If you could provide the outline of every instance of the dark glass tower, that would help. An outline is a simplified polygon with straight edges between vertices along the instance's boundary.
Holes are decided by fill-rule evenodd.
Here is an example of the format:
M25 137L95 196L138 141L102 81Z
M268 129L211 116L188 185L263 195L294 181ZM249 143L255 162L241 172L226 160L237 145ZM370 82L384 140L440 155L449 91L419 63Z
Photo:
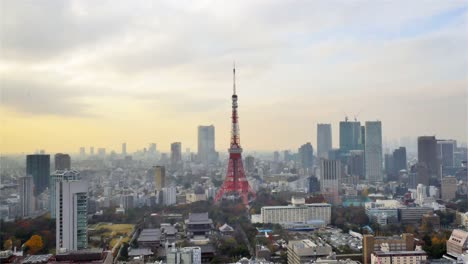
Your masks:
M34 193L36 196L40 194L49 186L50 168L50 156L41 154L42 155L27 155L26 164L26 174L33 176L34 188Z

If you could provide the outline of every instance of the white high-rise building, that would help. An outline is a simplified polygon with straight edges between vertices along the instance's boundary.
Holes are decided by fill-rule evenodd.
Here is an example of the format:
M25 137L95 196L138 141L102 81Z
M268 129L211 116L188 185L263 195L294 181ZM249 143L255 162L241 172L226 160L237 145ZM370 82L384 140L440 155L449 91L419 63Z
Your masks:
M328 153L332 148L332 135L331 124L317 124L317 156L320 158L328 158Z
M365 161L366 179L370 182L380 182L383 180L382 165L382 127L380 121L367 121L365 124Z
M29 176L20 177L19 180L19 186L20 204L20 208L21 212L20 213L21 217L26 217L31 216L34 210L33 189L33 180L32 176L27 175Z
M212 125L208 126L199 126L198 129L198 158L201 162L205 164L212 163L216 160L215 141L215 127Z
M88 191L88 183L84 181L61 181L56 183L56 248L58 253L60 249L77 250L87 248L87 213Z
M75 170L56 170L55 172L51 174L49 184L50 184L49 189L49 209L51 216L52 220L56 218L56 188L57 182L79 180L80 176L79 172Z
M335 204L339 203L339 185L342 171L341 170L341 162L338 160L332 160L322 159L320 162L320 181L321 191L331 202Z
M176 204L176 188L174 187L166 187L162 188L162 194L163 204L167 206Z

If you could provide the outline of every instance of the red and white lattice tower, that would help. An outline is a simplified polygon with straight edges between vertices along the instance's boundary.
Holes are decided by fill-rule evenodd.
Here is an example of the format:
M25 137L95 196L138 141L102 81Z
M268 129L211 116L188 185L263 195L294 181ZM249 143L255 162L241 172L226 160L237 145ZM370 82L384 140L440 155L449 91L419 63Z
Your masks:
M238 97L236 94L235 66L233 69L233 84L232 107L232 124L231 139L229 151L229 159L227 172L225 180L215 197L214 201L219 202L224 196L236 196L240 197L245 205L249 204L249 194L251 198L255 198L255 193L249 184L244 171L242 159L242 149L240 145L240 139L237 108L238 108L237 101Z

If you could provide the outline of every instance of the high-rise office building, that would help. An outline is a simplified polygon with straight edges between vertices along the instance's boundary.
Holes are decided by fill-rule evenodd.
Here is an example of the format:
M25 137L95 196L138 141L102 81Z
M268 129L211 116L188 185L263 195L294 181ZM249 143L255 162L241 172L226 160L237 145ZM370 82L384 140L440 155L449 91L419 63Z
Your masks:
M151 155L155 155L157 151L157 147L156 143L151 143L148 150Z
M457 184L458 182L456 177L452 176L447 176L442 178L441 183L441 196L442 200L446 201L450 201L456 197L457 188Z
M180 166L182 161L181 144L180 142L175 142L171 144L171 158L170 156L171 161L171 165L172 169L176 169Z
M393 154L389 153L385 153L387 154L384 154L384 166L386 176L387 174L387 179L389 180L393 180L394 178L394 170L393 165L394 167L394 161Z
M56 202L56 198L57 196L56 191L56 187L59 182L66 181L75 181L80 179L80 174L78 171L72 170L57 170L51 174L50 177L49 199L49 209L51 216L52 220L56 218L56 208L55 210Z
M56 153L54 157L55 165L55 170L70 170L71 166L71 159L69 154Z
M421 177L427 177L430 183L430 179L440 179L441 173L441 168L440 163L438 159L437 142L435 136L422 136L418 138L418 163L423 166L427 168L427 175L421 175Z
M364 151L362 150L350 150L348 158L347 156L348 173L352 176L357 176L361 179L364 179L365 174Z
M331 124L317 124L317 156L320 158L328 158L328 153L332 148L332 135Z
M40 194L49 186L50 166L50 155L35 154L33 155L27 155L26 162L26 174L32 176L34 181L35 193L36 196Z
M155 177L155 187L156 191L161 191L165 186L166 182L165 167L161 166L154 166L153 169L154 169Z
M20 213L21 217L26 217L31 216L34 210L33 189L34 189L33 184L33 179L32 177L28 175L29 176L24 176L19 178L18 181L19 185L20 205Z
M364 150L365 148L365 126L361 126L360 131L361 131L360 134L359 149Z
M333 160L321 159L320 164L320 184L322 193L331 203L335 204L339 203L339 183L341 178L342 168L340 160Z
M126 156L127 154L127 145L124 141L124 143L122 143L122 156Z
M341 121L340 124L340 132L339 130L340 138L340 148L341 150L346 152L352 150L360 149L361 127L360 122L356 121L349 121L346 117L345 121Z
M454 155L457 148L455 140L437 140L437 147L439 160L441 161L441 165L445 168L447 167L451 167L455 166L455 162Z
M383 180L382 165L382 127L380 121L367 121L365 124L366 129L365 132L365 159L366 179L370 182L379 182Z
M312 172L313 168L313 163L314 159L313 152L313 148L310 142L307 142L307 143L303 145L298 149L298 153L299 161L301 165L302 169L304 169L304 173L309 176Z
M212 125L208 126L199 126L198 129L198 158L202 163L207 164L212 163L214 162L216 157L215 144L215 127Z
M404 147L399 147L399 148L394 150L393 153L393 163L394 161L393 169L395 174L398 175L401 170L407 170L407 163L406 148Z
M249 172L253 172L255 168L255 159L254 157L249 155L245 158L246 170Z
M56 237L56 251L59 252L59 250L64 248L68 250L77 250L87 248L87 214L88 192L88 184L84 181L59 181L56 186Z
M95 153L94 152L94 148L92 145L90 148L90 154L92 157Z

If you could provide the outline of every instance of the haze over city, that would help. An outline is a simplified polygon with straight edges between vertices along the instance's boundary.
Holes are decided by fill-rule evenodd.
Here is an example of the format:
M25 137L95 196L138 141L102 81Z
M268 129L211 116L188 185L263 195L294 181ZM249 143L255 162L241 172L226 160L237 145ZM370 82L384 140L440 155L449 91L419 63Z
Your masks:
M1 46L0 149L2 153L32 152L37 149L76 153L81 146L93 146L119 150L121 142L127 142L129 151L134 151L156 141L161 151L168 151L171 142L182 141L182 147L196 150L197 128L200 124L216 126L216 149L224 151L228 147L230 126L231 69L234 59L237 66L241 143L246 150L296 149L306 141L316 144L316 123L332 123L333 145L338 147L338 123L347 116L352 120L381 120L384 140L397 142L402 137L416 138L421 135L431 135L466 142L467 131L467 13L467 1L351 1L129 1L41 1L40 5L27 1L2 1L0 9L1 22L0 31Z

